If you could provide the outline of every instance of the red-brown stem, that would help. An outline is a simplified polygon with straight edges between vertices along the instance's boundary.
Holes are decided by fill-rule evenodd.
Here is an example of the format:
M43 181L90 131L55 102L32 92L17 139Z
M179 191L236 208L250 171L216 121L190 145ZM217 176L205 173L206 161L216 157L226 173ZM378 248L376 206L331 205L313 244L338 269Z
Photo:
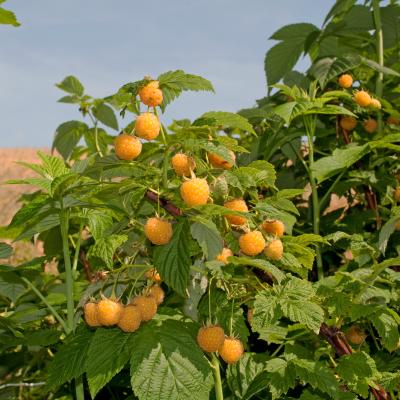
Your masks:
M167 200L162 198L157 194L153 192L148 190L146 193L146 198L155 203L159 203L160 207L164 208L167 212L173 216L178 217L182 215L182 210Z

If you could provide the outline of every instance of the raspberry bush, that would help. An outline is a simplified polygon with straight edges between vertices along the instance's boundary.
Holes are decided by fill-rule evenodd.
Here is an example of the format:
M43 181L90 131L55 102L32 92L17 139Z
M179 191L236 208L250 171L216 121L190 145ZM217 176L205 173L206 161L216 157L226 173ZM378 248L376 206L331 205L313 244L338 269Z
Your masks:
M399 335L400 243L399 125L400 109L397 34L400 10L397 4L381 5L375 0L364 5L338 0L328 15L322 30L308 23L283 26L271 38L280 42L267 52L265 65L270 92L253 107L236 113L212 110L193 120L178 120L167 127L162 123L169 104L186 91L214 91L209 80L177 70L131 82L105 98L92 98L77 77L69 76L56 86L66 93L59 101L77 106L83 119L62 123L55 132L52 156L40 152L41 164L24 164L39 176L9 183L34 183L38 191L22 197L23 204L9 225L17 240L43 240L45 255L17 266L2 265L0 279L2 365L6 382L38 382L30 388L7 387L9 398L90 399L305 399L398 399L400 379ZM311 57L310 69L304 74L291 70L303 52ZM45 274L43 266L52 259L58 263L58 274ZM1 243L0 257L8 257L11 247ZM332 200L334 195L342 199L339 207Z

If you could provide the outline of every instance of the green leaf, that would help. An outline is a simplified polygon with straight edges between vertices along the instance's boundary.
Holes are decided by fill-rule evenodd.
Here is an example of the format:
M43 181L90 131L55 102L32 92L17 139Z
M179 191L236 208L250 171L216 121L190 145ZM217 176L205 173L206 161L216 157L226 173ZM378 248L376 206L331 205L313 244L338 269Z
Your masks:
M181 219L178 223L174 225L174 231L172 239L168 244L161 246L157 246L154 250L153 259L155 267L160 274L163 281L183 296L186 296L186 290L190 271L191 261L189 252L188 239L190 235L188 223L185 219Z
M358 147L357 145L341 149L335 149L331 156L322 157L314 163L313 170L318 183L320 183L333 176L341 172L342 170L351 166L363 157L370 152L370 146L366 144Z
M89 346L93 333L86 328L82 328L75 333L70 334L66 339L64 344L60 346L50 366L49 375L47 382L48 387L52 388L53 387L62 385L62 384L80 376L85 372L85 364L88 356Z
M96 118L105 125L115 130L119 130L118 123L118 122L113 109L109 106L107 104L101 103L93 109L93 113L95 117Z
M363 351L359 352L356 352L350 355L346 355L338 359L338 365L337 369L338 373L347 383L350 388L358 394L365 398L368 398L369 384L373 384L373 380L379 376L374 360L369 355Z
M273 358L266 363L266 376L270 392L273 400L280 398L281 395L287 392L290 388L294 388L295 384L296 376L295 372L291 365L287 363L287 361L280 358Z
M192 399L201 400L208 400L213 382L209 363L192 336L192 324L188 324L168 319L161 321L153 320L141 327L137 332L135 341L139 344L132 353L131 362L131 383L135 394L141 400L167 400L171 399L182 400Z
M74 149L82 137L84 133L88 130L88 126L86 124L79 121L68 121L58 126L56 130L55 135L52 146L52 152L55 149L61 154L64 160L68 160L72 153Z
M192 237L198 242L203 251L203 253L208 260L214 260L217 255L221 253L223 246L223 241L221 236L215 224L211 221L203 218L197 217L192 225L190 229Z
M7 272L3 270L0 275L0 295L8 298L14 303L17 301L19 297L27 291L24 283L18 275L18 274L12 271Z
M2 259L9 258L11 255L13 251L13 247L8 244L3 242L0 242L0 259Z
M77 78L73 76L67 76L62 82L55 85L55 86L64 91L78 96L82 96L84 93L84 88L80 81Z
M0 24L4 24L11 25L15 27L21 26L17 19L15 15L12 11L7 10L1 7L0 8ZM0 3L0 4L4 2L3 1Z
M27 224L15 240L17 241L20 240L30 238L35 234L44 232L56 226L60 225L60 220L59 215L56 210L53 209L47 213L40 213L34 220L32 224Z
M254 312L252 326L255 331L261 330L262 328L267 327L277 322L282 316L282 312L279 303L279 299L273 291L269 290L265 290L256 294L254 305Z
M91 257L95 257L99 258L104 261L104 262L108 268L112 268L113 264L113 257L117 249L124 243L128 240L128 235L120 235L114 234L106 237L103 237L97 240L93 246L89 249L88 256Z
M237 129L254 134L256 134L252 126L247 119L236 113L227 112L219 111L211 111L203 114L199 119L210 119L214 121L214 125L222 125L223 127L227 127ZM196 121L193 122L196 124Z
M88 221L88 226L91 234L97 241L102 237L106 237L105 233L113 224L113 219L111 215L102 210L90 209L86 214Z
M388 242L390 238L390 237L394 232L396 227L396 223L399 221L400 217L399 215L394 215L396 216L391 217L382 227L379 233L379 249L383 255L385 254Z
M399 325L393 316L389 312L383 311L379 311L379 312L368 317L378 332L381 338L383 346L390 352L394 351L398 348L398 344L400 339L399 332Z
M136 350L134 347L135 336L130 333L125 333L118 328L109 329L103 328L97 328L90 344L86 365L87 378L92 398L94 398L101 388L105 386L125 365L129 361L132 351Z

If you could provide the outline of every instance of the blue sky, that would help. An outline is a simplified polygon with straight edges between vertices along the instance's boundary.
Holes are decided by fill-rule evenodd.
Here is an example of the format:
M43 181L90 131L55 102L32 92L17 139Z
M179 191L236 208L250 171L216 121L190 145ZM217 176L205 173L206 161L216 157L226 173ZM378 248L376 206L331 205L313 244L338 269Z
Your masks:
M3 5L15 12L22 25L18 28L0 25L0 135L2 147L33 147L50 146L55 128L62 122L81 117L73 105L56 103L63 93L53 85L68 75L76 75L85 86L88 94L101 97L114 93L122 84L140 79L147 74L154 76L169 70L180 69L207 77L214 85L217 94L197 93L185 93L168 108L162 119L164 123L181 118L194 118L209 110L234 111L252 105L267 92L263 64L265 53L274 43L267 38L282 25L297 22L311 22L319 27L334 0L202 0L154 0L150 2L127 0L110 1L102 0L9 0Z

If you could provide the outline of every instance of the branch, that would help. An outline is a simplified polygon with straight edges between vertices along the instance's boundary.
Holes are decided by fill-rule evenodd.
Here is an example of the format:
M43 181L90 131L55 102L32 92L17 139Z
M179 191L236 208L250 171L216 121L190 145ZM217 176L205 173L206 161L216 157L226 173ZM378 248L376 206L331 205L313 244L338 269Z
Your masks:
M182 215L183 214L181 209L176 206L172 203L167 200L162 198L157 194L149 190L146 193L146 198L155 203L159 203L160 207L164 208L167 212L173 216L178 217Z

